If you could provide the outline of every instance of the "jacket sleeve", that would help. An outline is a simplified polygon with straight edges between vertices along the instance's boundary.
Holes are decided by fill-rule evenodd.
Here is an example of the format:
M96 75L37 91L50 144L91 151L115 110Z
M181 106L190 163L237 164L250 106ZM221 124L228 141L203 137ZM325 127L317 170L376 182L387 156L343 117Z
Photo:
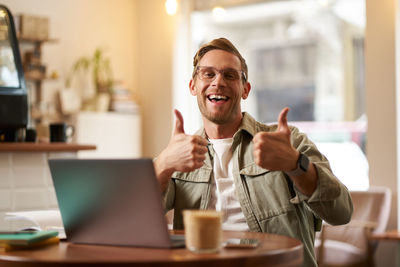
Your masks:
M164 210L167 212L172 209L173 209L174 205L175 195L175 184L174 179L170 179L169 183L168 183L167 187L162 196Z
M318 175L317 188L310 197L306 196L294 187L296 194L295 198L291 201L296 202L304 201L316 216L330 224L335 225L345 224L350 221L353 211L353 204L348 190L333 173L326 157L320 153L314 143L309 140L305 134L299 132L297 128L293 127L291 136L293 145L298 151L307 155L315 167Z

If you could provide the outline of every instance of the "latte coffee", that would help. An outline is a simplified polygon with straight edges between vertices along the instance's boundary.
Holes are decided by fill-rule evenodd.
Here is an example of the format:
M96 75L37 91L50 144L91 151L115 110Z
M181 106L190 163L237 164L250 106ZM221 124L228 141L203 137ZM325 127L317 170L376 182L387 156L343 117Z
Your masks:
M214 210L184 210L183 214L185 233L185 237L186 247L191 251L198 253L214 253L219 251L221 247L222 231L222 213Z

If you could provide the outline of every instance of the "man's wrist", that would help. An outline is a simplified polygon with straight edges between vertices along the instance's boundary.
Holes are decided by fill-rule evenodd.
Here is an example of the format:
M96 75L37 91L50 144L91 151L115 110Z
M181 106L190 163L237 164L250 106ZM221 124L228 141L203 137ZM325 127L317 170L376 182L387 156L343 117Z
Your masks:
M167 165L163 159L163 155L161 154L156 158L154 162L154 166L156 174L156 176L160 178L169 177L173 174L174 170L168 166Z
M162 192L164 192L166 189L169 182L174 171L171 169L166 168L164 163L161 158L161 154L159 157L154 160L154 167L157 178L158 181Z
M290 176L300 176L308 171L309 166L309 162L310 162L308 158L305 154L301 153L300 152L296 163L296 168L290 171L286 171L284 172Z

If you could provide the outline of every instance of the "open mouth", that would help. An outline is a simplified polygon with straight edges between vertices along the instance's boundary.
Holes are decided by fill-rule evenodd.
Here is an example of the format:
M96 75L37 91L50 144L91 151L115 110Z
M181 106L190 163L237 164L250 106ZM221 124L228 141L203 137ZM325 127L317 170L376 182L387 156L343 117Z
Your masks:
M211 94L207 96L208 100L215 103L219 102L223 102L229 100L229 97L223 95Z

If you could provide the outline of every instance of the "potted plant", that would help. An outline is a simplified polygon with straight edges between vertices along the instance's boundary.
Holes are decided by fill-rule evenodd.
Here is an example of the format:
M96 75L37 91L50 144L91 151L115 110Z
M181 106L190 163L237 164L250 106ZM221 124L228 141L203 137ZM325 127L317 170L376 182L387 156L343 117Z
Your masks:
M72 67L70 74L67 78L66 83L66 87L70 89L72 79L78 72L82 72L91 74L95 90L95 94L93 97L83 101L83 109L90 110L106 111L108 108L110 100L110 94L112 90L114 81L109 58L104 57L104 52L101 48L97 48L91 57L81 57L76 60Z

